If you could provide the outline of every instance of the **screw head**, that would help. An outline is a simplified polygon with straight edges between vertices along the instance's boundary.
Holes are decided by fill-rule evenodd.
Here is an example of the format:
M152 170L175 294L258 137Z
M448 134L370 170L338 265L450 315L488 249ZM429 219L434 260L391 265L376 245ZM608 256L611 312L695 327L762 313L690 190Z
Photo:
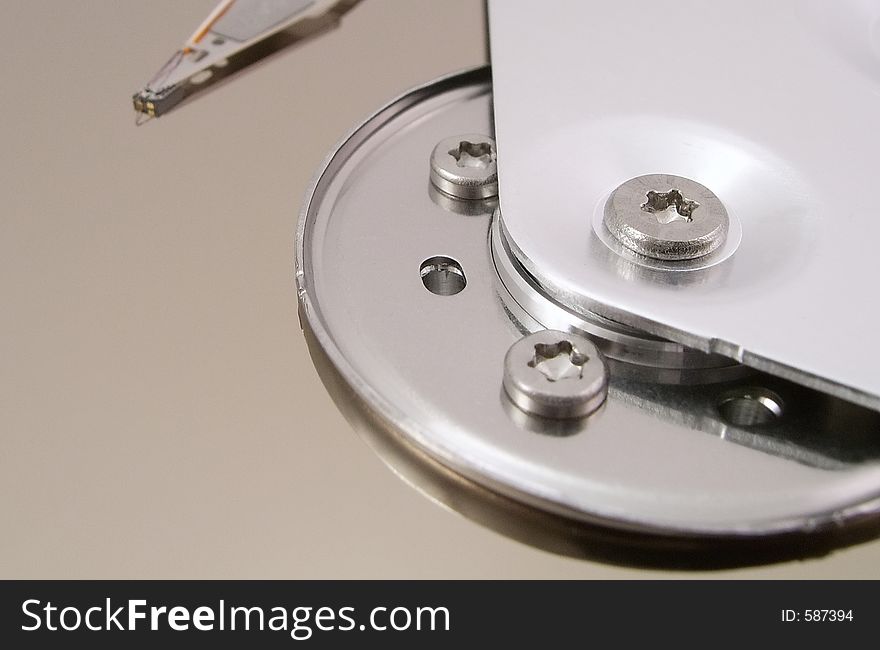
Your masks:
M595 411L606 399L608 386L608 369L606 361L598 349L587 339L581 336L556 330L543 330L524 337L510 347L505 357L503 387L511 402L525 412L549 418L570 418L583 417Z
M716 195L700 183L683 177L663 174L649 174L628 180L615 189L605 204L604 224L619 242L632 251L650 258L665 260L689 260L707 255L723 244L729 228L728 213Z
M431 182L438 189L453 197L461 199L483 199L496 196L498 191L496 155L496 148L494 139L484 135L474 134L467 134L443 139L434 149L431 156L430 173Z

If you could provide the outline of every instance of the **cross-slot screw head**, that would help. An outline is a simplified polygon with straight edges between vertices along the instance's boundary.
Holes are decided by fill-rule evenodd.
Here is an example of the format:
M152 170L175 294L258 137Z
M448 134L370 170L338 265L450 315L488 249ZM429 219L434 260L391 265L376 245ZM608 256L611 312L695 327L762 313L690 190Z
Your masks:
M708 255L724 243L729 227L729 216L724 206L715 194L699 183L683 177L663 174L651 174L630 179L619 186L611 195L605 205L603 221L606 227L623 246L641 255L660 260L688 260Z
M441 191L457 199L484 199L496 196L498 189L495 140L487 136L478 134L466 134L447 138L438 143L432 153L430 163L430 178L433 185Z
M608 384L608 368L603 356L593 343L581 336L556 330L544 330L529 335L519 340L510 347L505 357L503 387L511 402L527 413L550 418L572 418L583 417L595 411L606 399Z

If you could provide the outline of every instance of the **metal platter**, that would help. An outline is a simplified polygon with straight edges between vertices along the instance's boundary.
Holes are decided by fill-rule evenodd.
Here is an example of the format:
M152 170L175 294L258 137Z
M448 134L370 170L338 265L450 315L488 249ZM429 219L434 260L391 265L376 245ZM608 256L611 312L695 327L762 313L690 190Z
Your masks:
M394 469L441 502L511 536L564 553L594 555L615 561L685 565L727 565L818 553L877 534L880 508L880 413L642 332L600 316L571 311L548 296L507 250L495 199L458 200L435 189L429 181L429 160L437 144L455 134L493 134L491 77L486 67L446 77L405 94L377 112L340 144L317 176L301 214L296 243L296 275L301 321L317 368L340 407ZM505 355L526 334L552 328L589 337L609 360L608 400L587 418L556 420L530 415L511 404L502 387Z

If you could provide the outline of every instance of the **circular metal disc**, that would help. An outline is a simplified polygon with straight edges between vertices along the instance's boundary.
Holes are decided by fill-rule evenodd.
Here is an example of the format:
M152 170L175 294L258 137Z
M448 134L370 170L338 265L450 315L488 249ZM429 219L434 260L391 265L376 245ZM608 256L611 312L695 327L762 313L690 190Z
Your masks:
M578 428L560 431L511 407L502 387L504 358L514 341L545 326L515 304L497 275L489 240L494 204L460 211L437 199L429 181L429 158L436 144L452 133L492 133L490 76L486 68L446 78L403 95L367 120L329 157L304 207L297 234L297 278L302 322L317 354L332 367L334 379L326 383L347 412L358 411L374 430L390 435L416 453L493 493L526 507L588 526L601 526L629 534L695 540L752 540L780 535L837 534L850 526L876 522L880 489L880 440L877 414L792 384L758 374L741 383L698 386L660 385L619 377L612 368L607 401ZM455 291L433 292L422 276L426 261L441 259L432 269L456 275ZM742 402L772 394L780 415L749 421L760 408Z

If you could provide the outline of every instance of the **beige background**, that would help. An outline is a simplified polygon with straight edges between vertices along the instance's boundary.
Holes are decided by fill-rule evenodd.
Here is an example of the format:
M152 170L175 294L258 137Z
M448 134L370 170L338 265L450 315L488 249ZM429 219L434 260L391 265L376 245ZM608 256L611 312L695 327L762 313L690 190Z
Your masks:
M0 134L0 290L4 304L0 317L0 518L0 577L300 577L625 577L684 574L648 573L562 558L518 544L438 507L398 480L351 430L328 398L313 369L297 324L292 260L295 222L307 183L333 143L373 109L407 87L485 60L484 16L479 1L368 0L347 16L341 29L286 54L166 117L137 129L128 99L213 7L214 0L127 2L30 2L5 0L0 3L0 44L4 64ZM740 577L879 577L880 543L872 543L821 560L715 574Z

